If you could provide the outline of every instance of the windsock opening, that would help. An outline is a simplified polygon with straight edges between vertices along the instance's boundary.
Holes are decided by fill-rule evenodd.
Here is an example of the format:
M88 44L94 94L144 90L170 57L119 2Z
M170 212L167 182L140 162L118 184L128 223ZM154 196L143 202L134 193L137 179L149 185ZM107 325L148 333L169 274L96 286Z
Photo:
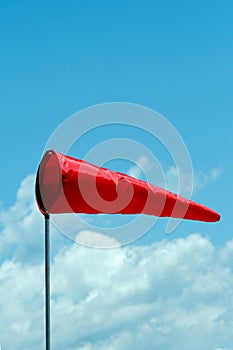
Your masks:
M44 155L41 161L37 172L36 181L36 200L39 208L43 215L50 212L51 207L56 200L59 194L62 184L62 172L61 168L57 154L54 150L48 150Z

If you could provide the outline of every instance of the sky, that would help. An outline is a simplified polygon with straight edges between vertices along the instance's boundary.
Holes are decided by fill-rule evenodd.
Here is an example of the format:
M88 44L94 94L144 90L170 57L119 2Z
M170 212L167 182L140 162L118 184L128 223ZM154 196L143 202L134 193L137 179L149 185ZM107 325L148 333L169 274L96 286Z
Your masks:
M9 1L0 3L0 92L2 170L0 174L0 321L0 343L3 349L42 349L44 342L44 320L43 219L35 204L34 189L36 171L46 145L53 132L69 117L84 109L103 103L118 102L140 105L155 111L164 117L180 135L190 155L194 174L194 189L192 199L212 208L221 214L221 222L214 224L184 221L170 234L166 234L167 219L159 219L146 234L140 225L142 237L123 247L112 249L95 249L76 244L52 222L52 300L51 304L53 349L75 350L172 349L232 350L233 297L232 184L233 167L231 150L233 146L232 131L233 46L232 1L170 1L73 1ZM176 165L170 155L177 148L167 150L156 138L134 126L108 124L85 133L71 148L70 155L80 158L90 157L98 165L102 155L113 154L110 160L103 159L110 168L144 179L145 174L157 180L156 164L150 161L150 154L156 158L165 179L167 188L175 191L177 187ZM122 218L118 216L90 217L81 216L83 221L76 226L66 218L60 223L75 230L77 240L117 245L118 241L108 233L114 227L128 223L129 218ZM140 149L127 147L119 148L120 143L126 146L125 140L132 140L140 145ZM87 120L81 115L79 121L80 131ZM127 160L121 159L124 150ZM139 121L146 126L146 118ZM97 114L92 124L99 120Z

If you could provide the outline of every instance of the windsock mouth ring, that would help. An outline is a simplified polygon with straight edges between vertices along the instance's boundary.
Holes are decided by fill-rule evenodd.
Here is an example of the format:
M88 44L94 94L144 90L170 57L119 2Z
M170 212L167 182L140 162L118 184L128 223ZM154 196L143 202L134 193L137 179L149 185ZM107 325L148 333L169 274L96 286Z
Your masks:
M62 172L61 168L57 154L54 150L48 150L44 155L40 163L37 173L35 190L36 194L36 198L37 204L42 214L45 215L49 213L52 206L59 194L62 184Z

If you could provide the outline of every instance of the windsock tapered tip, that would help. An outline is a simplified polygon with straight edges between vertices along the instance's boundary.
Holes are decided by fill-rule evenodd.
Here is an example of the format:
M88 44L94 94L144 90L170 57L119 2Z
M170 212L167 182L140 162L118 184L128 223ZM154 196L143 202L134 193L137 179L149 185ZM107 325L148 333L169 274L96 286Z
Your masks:
M184 218L194 220L208 222L215 222L219 221L221 217L220 214L213 210L208 207L202 205L198 203L190 201L189 204L189 206Z

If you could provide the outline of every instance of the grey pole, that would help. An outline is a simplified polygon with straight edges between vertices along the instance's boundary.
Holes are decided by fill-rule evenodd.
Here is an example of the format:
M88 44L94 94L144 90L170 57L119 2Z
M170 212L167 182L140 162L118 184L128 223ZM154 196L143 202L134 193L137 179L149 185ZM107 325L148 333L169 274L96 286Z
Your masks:
M50 221L50 217L48 213L46 213L45 216L45 326L46 346L46 350L50 350L51 349L50 344L51 346L50 333L50 224L49 226Z

